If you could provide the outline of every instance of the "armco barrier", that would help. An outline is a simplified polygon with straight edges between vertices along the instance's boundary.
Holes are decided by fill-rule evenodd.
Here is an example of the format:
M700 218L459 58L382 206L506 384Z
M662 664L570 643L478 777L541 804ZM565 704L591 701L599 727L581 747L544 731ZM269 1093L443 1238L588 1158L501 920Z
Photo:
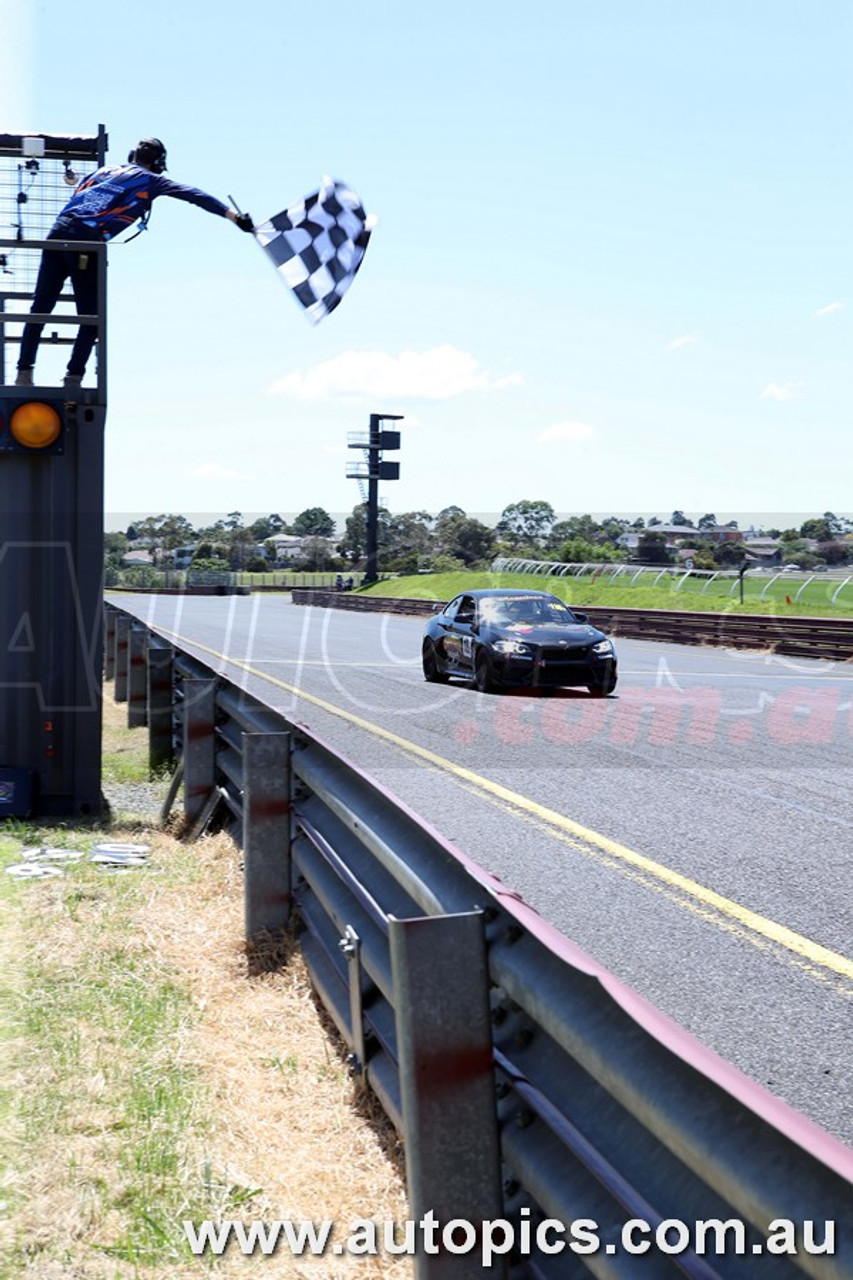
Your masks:
M404 1138L411 1216L484 1222L505 1219L521 1242L527 1229L537 1246L482 1263L477 1253L422 1252L414 1262L417 1280L466 1280L473 1275L558 1280L580 1277L718 1280L853 1280L853 1152L710 1052L554 929L513 893L306 728L273 711L122 610L107 609L115 684L159 690L142 719L162 725L164 672L172 672L173 752L183 772L185 815L192 834L220 807L244 852L246 937L255 940L297 922L312 981L349 1048L352 1068L369 1085ZM568 1225L587 1219L600 1243L593 1253L552 1253L534 1229L544 1217ZM773 1254L768 1245L784 1221L811 1224L818 1248L834 1229L834 1251L806 1252L799 1228L794 1255ZM680 1224L708 1223L711 1242L720 1230L728 1246L721 1254L666 1250ZM646 1254L626 1254L619 1233L627 1220L641 1220L633 1239L651 1244ZM144 682L130 679L129 654L142 652L158 674Z
M120 593L149 595L153 594L164 595L213 596L236 595L250 595L250 590L249 586L229 585L189 585L187 586L168 586L148 587L120 586L112 589Z
M678 643L765 650L787 655L847 661L853 659L853 618L827 619L721 613L585 607L581 608L594 625L611 635ZM442 608L446 602L395 598L307 589L293 589L292 597L294 604L366 611L377 611L428 616Z
M292 588L291 597L294 604L327 607L360 612L389 612L411 615L428 616L444 607L445 601L436 601L406 598L381 597L353 592L346 592L309 588Z

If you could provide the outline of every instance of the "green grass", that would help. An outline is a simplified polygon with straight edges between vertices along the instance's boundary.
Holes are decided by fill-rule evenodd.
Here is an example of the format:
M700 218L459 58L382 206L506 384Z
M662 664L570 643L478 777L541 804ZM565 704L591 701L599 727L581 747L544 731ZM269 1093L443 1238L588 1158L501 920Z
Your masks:
M65 867L62 880L19 881L2 873L19 856L22 844L48 844L85 850L115 831L74 832L19 825L16 835L0 832L0 897L7 951L2 994L5 1047L4 1093L0 1099L7 1148L2 1152L7 1184L24 1190L10 1197L6 1210L38 1213L38 1192L31 1189L27 1168L37 1167L36 1184L47 1175L56 1183L56 1212L79 1224L82 1237L95 1230L74 1260L105 1276L95 1258L131 1265L168 1268L188 1258L180 1219L209 1213L196 1153L205 1140L206 1091L194 1066L183 1059L181 1044L193 1018L191 1001L181 982L140 939L133 915L149 889L146 872L109 875L86 860ZM23 1275L60 1262L66 1251L18 1229L8 1249L0 1252L0 1275ZM191 853L166 874L193 876Z
M345 1221L362 1212L366 1195L382 1218L399 1212L403 1188L387 1157L388 1125L373 1153L359 1136L360 1110L341 1051L326 1042L296 950L279 973L273 961L260 973L248 972L243 951L236 851L224 834L187 844L132 814L130 822L105 821L75 828L70 822L5 820L0 830L0 1278L115 1280L190 1280L202 1276L255 1274L255 1264L241 1256L201 1259L190 1254L182 1223L266 1216L291 1203ZM104 697L104 775L133 783L147 780L145 733L126 731L126 707ZM4 873L25 847L45 845L81 850L81 861L63 864L63 877L21 881ZM112 874L84 857L103 839L149 844L149 868ZM242 1171L262 1167L272 1193ZM352 1180L352 1150L357 1152L358 1178ZM391 1273L380 1263L376 1277Z
M4 1070L0 1074L0 1110L5 1210L11 1221L8 1246L0 1250L0 1275L58 1274L57 1267L79 1274L124 1276L152 1266L160 1275L179 1270L189 1259L181 1218L209 1216L210 1205L201 1170L209 1101L199 1073L182 1050L195 1015L189 991L138 930L137 915L153 890L194 881L201 873L192 849L154 833L152 859L161 840L170 852L149 869L111 875L85 857L103 839L152 843L152 834L98 823L80 829L56 820L42 824L8 820L0 826L0 913L2 920L0 1000ZM105 704L104 782L147 782L147 735L126 729L126 708ZM62 878L20 881L3 873L25 847L45 845L81 850L81 861L64 864ZM42 1225L55 1213L63 1228L53 1234Z
M837 618L853 616L853 581L844 588L834 606L831 599L841 580L820 575L803 590L795 603L795 597L809 575L785 574L770 585L771 574L747 575L744 582L744 604L740 605L738 583L730 578L719 578L707 585L707 578L686 578L679 587L679 577L668 577L653 586L645 575L631 587L628 572L614 580L610 571L596 578L587 574L577 577L513 573L509 574L473 573L425 574L389 579L363 590L367 594L387 597L427 599L445 601L462 591L487 587L517 587L550 591L574 607L625 608L702 611Z
M102 784L108 788L111 783L144 783L149 781L149 753L147 733L128 728L125 723L120 725L114 725L102 756Z

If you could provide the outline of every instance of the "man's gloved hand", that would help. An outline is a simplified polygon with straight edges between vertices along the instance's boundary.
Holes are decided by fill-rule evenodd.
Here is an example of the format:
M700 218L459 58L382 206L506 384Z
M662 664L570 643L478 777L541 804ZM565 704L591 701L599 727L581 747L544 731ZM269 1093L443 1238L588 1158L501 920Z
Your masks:
M244 232L254 232L254 225L250 215L246 213L247 214L239 214L235 219L236 225Z

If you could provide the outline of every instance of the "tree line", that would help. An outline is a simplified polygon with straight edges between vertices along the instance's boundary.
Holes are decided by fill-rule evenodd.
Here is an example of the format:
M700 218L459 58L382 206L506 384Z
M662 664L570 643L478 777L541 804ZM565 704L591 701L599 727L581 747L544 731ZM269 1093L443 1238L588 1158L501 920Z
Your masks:
M712 532L739 529L736 520L720 526L714 513L707 513L694 523L676 508L667 522L656 516L629 519L613 515L599 520L586 513L558 520L552 505L544 500L520 500L505 507L495 525L487 524L457 506L449 506L434 515L423 510L393 514L384 507L379 509L378 566L382 573L446 572L461 568L483 569L500 555L574 563L596 563L634 560L663 564L676 560L673 546L692 547L694 567L711 569L743 562L744 550L740 540L712 540ZM126 552L140 546L150 550L155 565L170 565L175 548L193 546L193 566L259 572L274 567L274 548L267 540L285 534L301 539L299 553L287 555L288 566L319 571L341 571L360 567L366 555L367 509L363 503L354 507L340 533L334 518L323 507L308 507L289 522L276 513L245 523L241 512L234 512L208 526L197 528L183 515L158 515L134 522L125 532L105 534L107 566L117 570ZM797 528L755 531L781 541L785 558L808 568L820 563L841 564L853 561L853 522L830 512L806 520ZM684 531L677 539L660 531L661 526ZM628 548L622 535L635 534Z

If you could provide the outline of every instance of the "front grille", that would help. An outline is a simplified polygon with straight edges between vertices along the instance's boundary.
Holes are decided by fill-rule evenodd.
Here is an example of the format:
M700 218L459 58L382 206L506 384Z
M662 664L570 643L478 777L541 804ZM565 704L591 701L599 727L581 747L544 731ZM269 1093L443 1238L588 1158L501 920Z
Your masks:
M538 656L540 661L547 663L555 662L562 663L568 663L588 661L591 654L591 645L580 645L571 647L544 646L540 648Z

